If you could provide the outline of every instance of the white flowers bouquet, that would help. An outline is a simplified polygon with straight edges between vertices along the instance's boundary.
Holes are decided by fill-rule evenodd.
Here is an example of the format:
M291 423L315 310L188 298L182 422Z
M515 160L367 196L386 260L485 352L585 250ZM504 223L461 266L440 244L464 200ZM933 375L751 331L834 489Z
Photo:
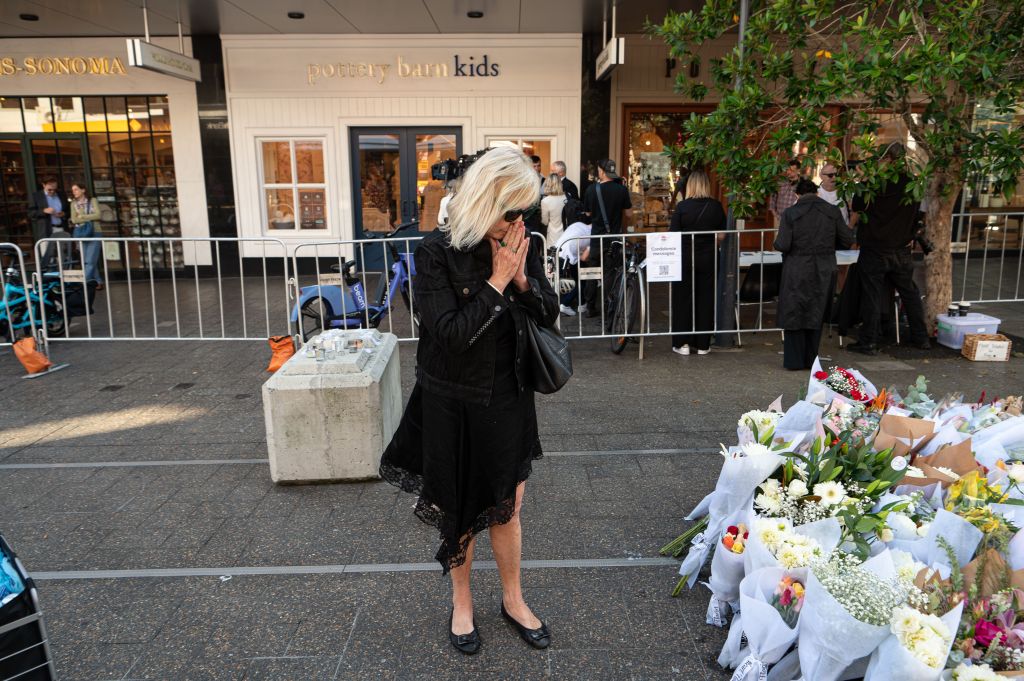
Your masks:
M724 667L736 667L732 681L754 681L765 678L768 666L780 660L797 638L799 623L791 626L784 620L779 610L773 602L777 600L778 588L784 578L789 577L794 583L801 584L806 580L807 569L790 570L769 567L760 569L746 576L742 581L739 588L742 615L734 617L728 638L718 661ZM746 636L747 646L741 649L741 639Z
M955 669L944 672L942 678L946 681L1002 681L1005 677L998 674L988 664L970 665L961 663Z
M808 579L806 597L801 617L798 650L803 681L837 681L855 660L870 655L888 635L892 610L907 601L909 589L896 575L892 559L888 551L883 552L861 564L853 556L839 552L833 553L828 560L812 566Z
M813 561L828 555L839 543L841 535L841 528L837 519L829 518L795 527L788 520L779 518L756 518L752 524L751 533L744 555L744 559L747 575L763 567L778 567L793 569L809 566Z
M742 415L737 424L737 433L738 441L741 445L751 442L758 442L762 444L770 444L774 434L776 425L783 416L780 412L769 406L769 410L751 410Z
M899 606L893 612L890 625L891 634L872 655L865 677L865 681L938 681L950 650L963 608L962 602L941 618L930 614L924 614L906 605Z
M714 543L728 525L728 518L750 504L757 485L771 475L783 463L783 457L768 447L757 443L749 443L740 447L734 447L723 451L724 462L715 490L709 497L707 526L699 537L694 539L689 552L681 564L679 573L689 588L694 585Z

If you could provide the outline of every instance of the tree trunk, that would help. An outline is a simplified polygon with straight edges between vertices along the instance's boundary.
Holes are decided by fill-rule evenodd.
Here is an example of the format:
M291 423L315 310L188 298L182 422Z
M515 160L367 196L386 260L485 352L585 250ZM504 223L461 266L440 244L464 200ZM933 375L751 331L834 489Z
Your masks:
M925 235L934 247L934 251L925 257L924 272L925 276L924 307L926 324L930 335L936 334L937 315L945 313L953 297L951 238L952 215L957 198L962 161L955 160L928 180L924 197L925 209Z

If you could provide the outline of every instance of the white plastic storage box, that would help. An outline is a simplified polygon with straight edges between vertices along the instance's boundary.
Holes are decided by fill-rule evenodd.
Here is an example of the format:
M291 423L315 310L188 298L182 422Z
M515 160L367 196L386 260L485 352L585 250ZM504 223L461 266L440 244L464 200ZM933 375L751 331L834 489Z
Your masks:
M970 313L964 316L938 315L938 343L947 347L958 350L962 348L965 336L969 334L997 334L1001 320L993 317L978 313Z

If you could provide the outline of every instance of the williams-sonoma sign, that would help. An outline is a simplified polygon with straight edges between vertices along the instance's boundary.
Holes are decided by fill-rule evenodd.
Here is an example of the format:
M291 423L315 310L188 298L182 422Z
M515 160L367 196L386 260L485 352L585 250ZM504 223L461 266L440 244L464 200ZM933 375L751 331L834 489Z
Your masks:
M70 56L53 56L51 57L26 57L22 58L0 57L0 77L54 75L128 75L121 58Z

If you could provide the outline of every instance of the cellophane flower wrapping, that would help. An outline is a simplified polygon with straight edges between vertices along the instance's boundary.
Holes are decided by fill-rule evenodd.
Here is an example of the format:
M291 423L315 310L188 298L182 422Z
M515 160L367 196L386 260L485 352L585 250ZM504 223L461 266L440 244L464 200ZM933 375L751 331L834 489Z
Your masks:
M842 678L846 669L857 659L870 655L886 637L890 631L888 625L874 625L857 619L838 601L828 591L815 576L812 568L807 576L806 593L800 620L798 646L802 681L837 681ZM884 580L896 579L896 573L891 557L887 551L866 561L862 566Z
M789 408L775 426L774 437L776 441L793 442L810 441L821 428L821 422L823 414L823 407L806 401L798 401Z
M982 531L963 518L942 508L936 512L924 541L916 544L910 550L914 558L928 565L939 564L948 566L950 561L946 549L938 542L941 537L953 550L959 565L966 565L972 558L984 535Z
M821 556L826 556L838 546L842 532L838 519L833 517L793 527L787 519L775 518L768 519L756 517L752 519L750 535L744 554L746 574L750 574L757 570L767 567L782 567L776 556L762 541L756 529L759 520L769 520L773 522L777 522L789 531L806 536L816 541L820 548Z
M679 574L687 578L687 586L691 588L697 581L699 572L707 560L710 550L728 524L729 517L738 511L751 505L754 493L758 485L774 473L784 460L780 454L768 451L752 456L743 456L740 447L729 448L724 460L721 472L708 506L708 525L702 535L695 539L680 567Z
M714 626L725 627L728 623L729 612L736 613L740 612L739 585L745 574L743 553L735 553L721 544L722 532L715 537L716 545L711 564L711 575L707 585L712 593L707 610L706 623ZM735 513L727 519L726 527L744 525L749 528L753 513L749 506ZM746 544L744 544L744 554L746 549Z
M960 603L940 619L951 634L951 639L937 653L942 662L936 667L931 667L925 664L902 645L896 634L890 634L872 655L863 681L936 681L940 679L962 614L964 603Z
M796 639L800 625L788 626L772 603L777 585L784 577L789 576L801 583L806 583L808 569L787 570L780 568L766 567L745 576L739 587L742 614L735 617L728 638L718 661L724 667L737 668L731 681L755 681L766 678L768 667L781 659ZM740 649L740 642L744 634L748 645Z
M811 370L808 382L807 395L806 399L815 404L828 405L835 399L853 405L862 405L863 403L852 399L833 390L815 377L817 373L823 371L820 358L816 358ZM862 374L856 369L846 369L863 385L869 397L874 399L878 394L878 389Z

